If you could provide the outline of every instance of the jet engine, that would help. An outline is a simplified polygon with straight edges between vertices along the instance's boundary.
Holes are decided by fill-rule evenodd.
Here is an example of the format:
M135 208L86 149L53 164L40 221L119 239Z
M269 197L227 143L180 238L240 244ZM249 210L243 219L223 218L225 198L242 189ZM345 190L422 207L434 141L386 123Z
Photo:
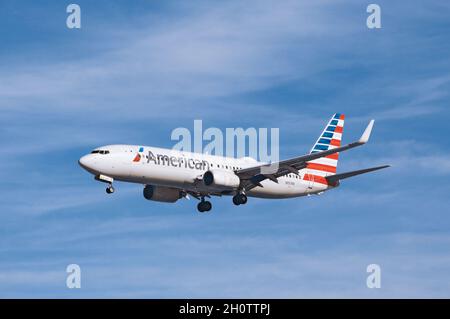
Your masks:
M203 181L206 186L219 188L222 189L233 189L237 188L240 184L240 179L234 172L222 170L211 170L204 173L203 177Z
M146 185L143 191L143 194L146 199L155 201L164 202L174 203L175 202L182 197L180 190L173 188L160 186Z

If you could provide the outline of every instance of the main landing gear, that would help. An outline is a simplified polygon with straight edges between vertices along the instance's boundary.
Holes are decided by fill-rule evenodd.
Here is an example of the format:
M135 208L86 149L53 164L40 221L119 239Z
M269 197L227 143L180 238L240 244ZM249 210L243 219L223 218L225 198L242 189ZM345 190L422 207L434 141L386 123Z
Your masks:
M198 203L197 208L200 213L201 211L201 213L210 211L212 207L212 205L210 201L205 201L204 197L202 197L200 202Z
M247 197L246 195L242 193L239 193L234 196L233 197L233 203L236 205L246 204L247 202Z

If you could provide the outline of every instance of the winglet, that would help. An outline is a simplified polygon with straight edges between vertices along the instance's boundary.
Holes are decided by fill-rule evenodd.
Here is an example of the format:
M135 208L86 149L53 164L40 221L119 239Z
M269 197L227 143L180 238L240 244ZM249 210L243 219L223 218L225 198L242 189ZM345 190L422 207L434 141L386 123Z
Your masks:
M367 143L369 139L374 123L374 122L373 118L369 123L361 137L358 141L358 143L363 144Z

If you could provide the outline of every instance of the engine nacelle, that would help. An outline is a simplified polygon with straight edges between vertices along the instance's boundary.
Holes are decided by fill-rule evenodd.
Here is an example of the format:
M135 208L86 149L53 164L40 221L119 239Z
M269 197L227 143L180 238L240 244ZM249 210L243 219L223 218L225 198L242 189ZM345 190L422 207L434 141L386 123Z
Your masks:
M168 202L172 203L175 202L182 197L180 190L173 188L166 187L160 186L146 185L143 191L143 194L146 199L149 200L157 201L162 202Z
M240 186L240 178L233 172L222 170L211 170L204 173L203 177L203 181L206 186L215 187L222 189L234 189Z

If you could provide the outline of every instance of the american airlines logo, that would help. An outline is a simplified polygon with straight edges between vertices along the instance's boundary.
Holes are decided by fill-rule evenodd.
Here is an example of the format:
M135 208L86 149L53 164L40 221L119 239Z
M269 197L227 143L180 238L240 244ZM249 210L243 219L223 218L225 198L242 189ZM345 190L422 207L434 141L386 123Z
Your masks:
M143 147L140 147L138 153L133 160L133 162L140 162L141 160L142 155L139 153L141 153L145 150L144 149Z
M152 162L156 165L160 165L176 167L181 167L200 170L208 170L210 166L209 162L205 160L200 160L183 156L170 156L166 154L157 154L155 155L152 151L148 151L147 155L140 154L145 150L142 146L139 150L139 152L134 159L133 162L139 162L146 157L146 163Z

